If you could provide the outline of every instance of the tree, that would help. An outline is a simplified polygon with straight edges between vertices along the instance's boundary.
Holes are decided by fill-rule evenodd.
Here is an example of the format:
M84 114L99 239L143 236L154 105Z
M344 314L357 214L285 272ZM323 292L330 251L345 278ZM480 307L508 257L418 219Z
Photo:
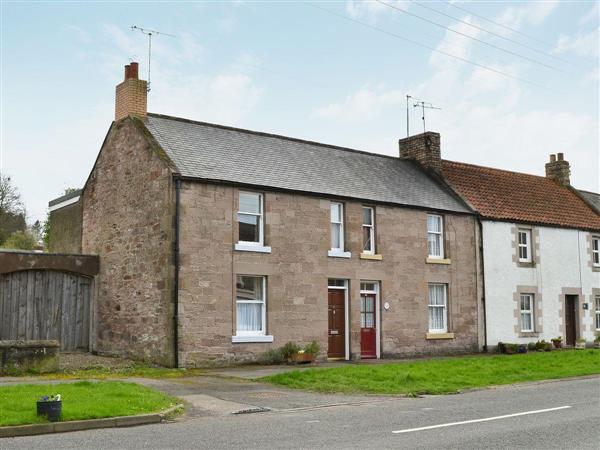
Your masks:
M9 176L0 174L0 244L6 240L10 235L17 231L26 231L25 209L17 189L13 184Z
M33 250L36 246L37 242L34 236L28 231L16 231L9 236L6 240L2 246L9 249Z

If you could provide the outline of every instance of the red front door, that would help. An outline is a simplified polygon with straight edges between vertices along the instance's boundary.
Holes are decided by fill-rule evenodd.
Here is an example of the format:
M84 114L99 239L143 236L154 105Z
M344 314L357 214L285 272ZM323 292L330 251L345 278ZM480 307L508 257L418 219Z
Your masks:
M376 333L376 298L375 294L361 294L361 358L377 358L376 343L377 338Z

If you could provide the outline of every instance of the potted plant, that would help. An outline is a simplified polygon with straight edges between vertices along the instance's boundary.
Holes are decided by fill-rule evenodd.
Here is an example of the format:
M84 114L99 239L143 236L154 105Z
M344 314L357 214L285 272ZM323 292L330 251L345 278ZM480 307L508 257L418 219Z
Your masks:
M60 393L55 395L45 396L40 397L37 402L37 416L47 416L48 420L52 422L56 422L60 420L62 409L62 402Z
M318 354L320 347L316 341L312 341L311 343L307 345L302 349L298 350L295 354L292 355L292 361L296 363L312 363L315 359Z
M551 339L553 346L558 349L562 348L562 338L563 337L559 336L558 337Z
M585 349L586 347L586 342L584 338L579 338L581 339L577 339L576 344L576 349Z
M595 334L594 344L594 348L600 348L600 332L597 331Z
M506 343L505 346L505 350L506 354L513 354L518 352L519 350L519 345L517 344Z
M539 340L535 343L535 347L537 351L545 351L546 348L548 343L546 343L546 341L542 339L543 340Z
M294 355L295 355L299 352L300 348L296 343L290 341L285 344L281 349L281 353L284 360L288 362L292 362Z

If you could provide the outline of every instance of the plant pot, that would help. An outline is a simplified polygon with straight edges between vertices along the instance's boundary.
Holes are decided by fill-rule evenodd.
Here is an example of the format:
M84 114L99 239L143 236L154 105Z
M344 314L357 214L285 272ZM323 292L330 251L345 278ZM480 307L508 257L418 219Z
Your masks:
M586 347L586 342L576 342L575 347L577 349L585 349Z
M514 354L514 351L512 347L510 346L506 346L505 349L505 353L508 354Z
M558 349L562 348L562 341L560 341L552 340L552 344L554 345L554 348Z
M293 355L292 355L291 359L293 363L302 364L311 363L315 360L315 356L311 354L307 353L297 353Z
M594 342L594 348L600 349L600 342Z
M59 422L62 411L62 400L56 401L37 401L37 416L47 416L49 421L54 422Z

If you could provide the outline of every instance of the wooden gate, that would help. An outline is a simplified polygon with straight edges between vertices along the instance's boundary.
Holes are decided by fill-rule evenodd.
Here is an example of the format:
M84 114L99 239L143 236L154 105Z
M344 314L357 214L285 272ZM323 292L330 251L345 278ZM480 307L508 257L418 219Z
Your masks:
M33 269L0 274L0 340L41 340L50 339L59 340L61 351L88 350L90 333L90 311L92 278L71 272L52 270L41 270Z

